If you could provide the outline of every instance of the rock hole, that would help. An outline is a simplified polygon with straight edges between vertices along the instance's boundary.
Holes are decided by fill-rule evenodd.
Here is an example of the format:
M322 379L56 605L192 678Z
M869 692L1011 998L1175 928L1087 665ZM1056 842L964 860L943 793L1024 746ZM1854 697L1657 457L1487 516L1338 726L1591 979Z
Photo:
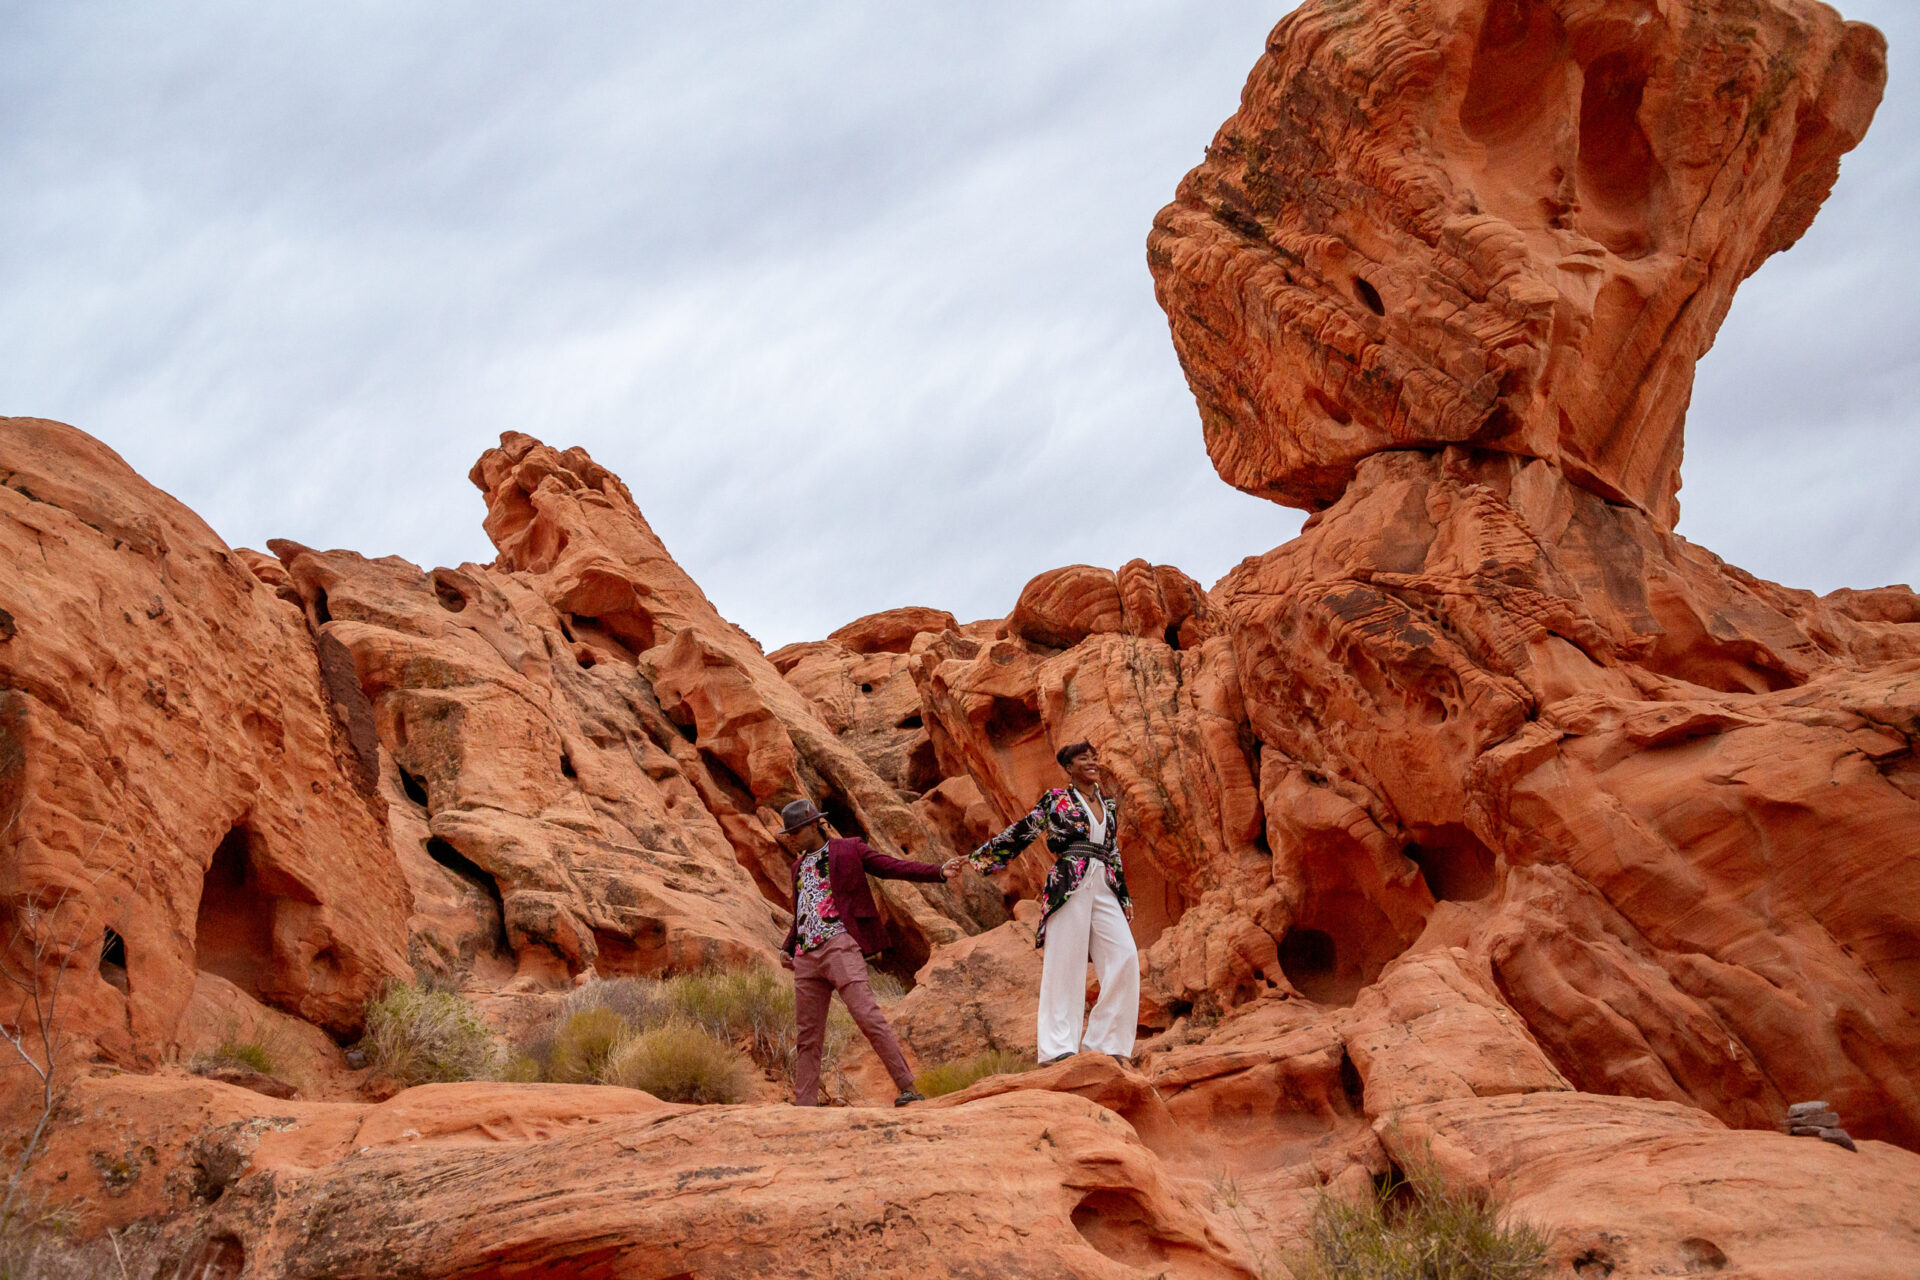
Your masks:
M1356 276L1352 280L1352 287L1356 298L1376 316L1384 316L1386 312L1381 296L1373 285L1363 278Z
M1614 1264L1609 1255L1598 1249L1589 1249L1581 1252L1574 1257L1571 1264L1575 1274L1585 1280L1603 1280L1613 1274Z
M103 931L99 962L99 972L102 979L125 995L130 994L127 956L124 939L113 927L106 927Z
M1566 36L1558 15L1537 0L1491 0L1481 26L1468 87L1459 113L1463 130L1492 149L1514 142L1542 123L1551 127L1556 83L1566 68Z
M902 730L919 729L923 727L923 719L921 713L916 710L902 718L895 727Z
M407 799L424 809L429 809L429 794L422 780L403 766L399 766L396 761L396 767L400 777L402 789Z
M570 644L578 644L578 641L566 615L558 615L558 624L563 635Z
M1649 251L1650 206L1658 177L1658 166L1649 141L1638 120L1647 74L1633 54L1618 52L1601 57L1586 68L1581 100L1577 176L1582 210L1581 229L1621 257L1641 257Z
M231 1234L222 1234L209 1239L196 1255L187 1273L194 1280L235 1280L245 1269L245 1251L240 1241Z
M563 751L560 757L560 770L564 777L577 780L578 776L570 754Z
M1357 1114L1364 1113L1364 1082L1351 1058L1343 1049L1339 1070L1339 1076L1343 1091L1348 1102Z
M573 652L576 663L581 669L591 669L596 665L597 659L591 649L584 645L579 645L574 648Z
M467 596L440 574L437 569L429 578L435 595L442 607L451 612L459 612L464 610L468 603Z
M1405 855L1417 865L1432 896L1437 901L1479 901L1492 892L1496 883L1496 860L1493 852L1462 826L1452 824L1442 827L1414 831L1415 842L1406 846Z
M647 945L633 934L598 927L592 930L597 952L594 966L597 973L604 978L623 977L655 977L663 974L664 931L656 929L659 937L652 940L655 945Z
M1722 1270L1729 1264L1725 1253L1711 1241L1698 1237L1684 1239L1680 1244L1681 1260L1689 1273L1699 1273Z
M229 980L257 998L261 995L262 979L274 956L275 899L261 889L252 848L253 837L244 822L236 825L221 839L205 875L198 907L194 942L197 967Z
M1041 717L1037 708L1020 699L995 696L992 700L987 717L982 729L990 744L997 749L1006 749L1035 736L1041 730Z
M1334 939L1323 930L1295 927L1286 933L1279 948L1279 958L1283 973L1294 987L1309 998L1322 1003L1336 1002L1339 957Z
M439 837L430 837L425 843L425 852L439 865L458 877L470 890L469 897L476 915L482 923L485 944L496 955L508 955L511 949L506 927L503 897L494 876L461 853L447 841Z
M930 736L921 738L914 746L908 758L906 788L917 795L922 794L938 786L943 779L934 745Z
M1166 1247L1155 1236L1150 1219L1136 1198L1129 1192L1103 1189L1091 1192L1080 1201L1071 1214L1072 1225L1090 1245L1105 1256L1124 1265L1142 1268L1157 1266L1168 1259Z
M871 694L873 691L873 684L864 682L859 685L861 694Z
M1169 647L1178 650L1181 646L1179 634L1181 625L1177 622L1168 624L1163 633L1163 640Z
M312 599L311 607L314 624L316 628L333 620L329 609L327 593L324 589L315 588Z
M708 747L702 746L698 748L698 756L714 783L736 810L749 815L755 812L756 804L750 789L738 773Z

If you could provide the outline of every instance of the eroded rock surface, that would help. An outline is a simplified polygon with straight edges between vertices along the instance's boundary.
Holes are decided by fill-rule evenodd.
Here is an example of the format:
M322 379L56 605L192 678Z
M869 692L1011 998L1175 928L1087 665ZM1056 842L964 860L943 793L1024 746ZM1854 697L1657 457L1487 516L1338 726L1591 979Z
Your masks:
M1755 579L1672 533L1689 382L1743 277L1803 232L1872 114L1885 73L1879 34L1804 0L1309 0L1277 26L1234 115L1154 227L1148 256L1218 469L1231 484L1315 511L1300 535L1205 588L1169 565L1069 566L1039 575L984 622L913 605L768 654L717 612L654 534L621 481L587 455L510 432L474 466L497 561L440 569L281 542L237 552L77 430L26 418L0 422L0 812L8 973L67 974L76 1055L157 1074L81 1079L31 1177L40 1192L83 1202L83 1231L153 1220L195 1274L682 1277L687 1275L1240 1276L1275 1272L1322 1196L1355 1197L1427 1152L1456 1183L1495 1190L1554 1237L1560 1273L1908 1276L1920 1268L1920 789L1920 600L1900 586L1816 596ZM912 1111L677 1108L627 1090L503 1085L427 1087L370 1106L339 1052L379 982L412 969L454 979L522 1023L579 980L768 962L788 920L776 809L804 793L883 851L934 860L973 848L1059 781L1058 746L1093 741L1116 795L1144 965L1141 1052L998 1076ZM912 987L889 1014L920 1065L1033 1048L1036 894L1049 857L1032 849L998 879L883 887L888 968ZM168 1068L238 1036L284 1046L270 1098ZM1789 1100L1830 1100L1859 1150L1781 1135Z

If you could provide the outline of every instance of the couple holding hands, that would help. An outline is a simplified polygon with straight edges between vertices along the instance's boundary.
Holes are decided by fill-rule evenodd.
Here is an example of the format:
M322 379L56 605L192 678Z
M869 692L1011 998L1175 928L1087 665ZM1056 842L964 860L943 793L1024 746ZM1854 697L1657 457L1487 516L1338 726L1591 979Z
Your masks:
M794 856L793 925L783 947L783 964L795 971L797 1025L796 1104L810 1107L818 1102L819 1068L830 998L836 990L900 1090L896 1106L921 1099L895 1035L870 991L864 957L880 950L884 940L867 876L925 881L956 878L967 861L989 874L998 872L1043 833L1055 860L1043 888L1043 912L1035 944L1045 949L1037 1023L1038 1059L1045 1065L1087 1049L1127 1060L1133 1050L1139 998L1139 962L1128 923L1133 913L1116 844L1116 804L1100 788L1098 755L1090 743L1080 742L1062 748L1055 757L1068 775L1068 786L1048 790L1028 813L970 853L939 865L898 859L875 852L859 839L837 837L827 819L810 800L794 800L781 810L783 846ZM1099 979L1100 995L1082 1033L1085 971L1090 957Z

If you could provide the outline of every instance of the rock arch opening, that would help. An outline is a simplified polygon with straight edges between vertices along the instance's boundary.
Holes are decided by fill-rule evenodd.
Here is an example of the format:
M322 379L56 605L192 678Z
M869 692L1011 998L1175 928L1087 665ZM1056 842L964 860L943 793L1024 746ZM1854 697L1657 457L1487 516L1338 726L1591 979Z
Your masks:
M1497 882L1497 862L1493 852L1461 825L1418 830L1404 852L1419 868L1428 889L1435 901L1479 901L1493 892Z

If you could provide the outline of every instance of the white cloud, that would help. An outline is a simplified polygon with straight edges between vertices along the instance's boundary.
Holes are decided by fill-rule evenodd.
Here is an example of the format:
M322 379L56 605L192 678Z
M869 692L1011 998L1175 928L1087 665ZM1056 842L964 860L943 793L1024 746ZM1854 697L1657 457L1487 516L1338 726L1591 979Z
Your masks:
M1171 561L1204 581L1292 534L1301 516L1232 491L1213 476L1143 260L1147 226L1226 115L1284 2L665 5L579 0L540 6L30 4L0 57L1 162L10 178L0 202L0 411L58 417L96 434L239 545L277 536L442 564L490 557L466 469L502 429L586 447L626 479L662 537L722 609L771 645L820 635L859 613L906 602L998 616L1031 574L1067 562ZM1920 107L1898 78L1879 123L1808 240L1751 281L1703 374L1690 429L1684 531L1755 572L1819 587L1918 576L1905 406L1915 391L1914 267L1897 211L1915 206L1920 180L1906 154ZM1895 0L1852 5L1902 45L1920 26Z

